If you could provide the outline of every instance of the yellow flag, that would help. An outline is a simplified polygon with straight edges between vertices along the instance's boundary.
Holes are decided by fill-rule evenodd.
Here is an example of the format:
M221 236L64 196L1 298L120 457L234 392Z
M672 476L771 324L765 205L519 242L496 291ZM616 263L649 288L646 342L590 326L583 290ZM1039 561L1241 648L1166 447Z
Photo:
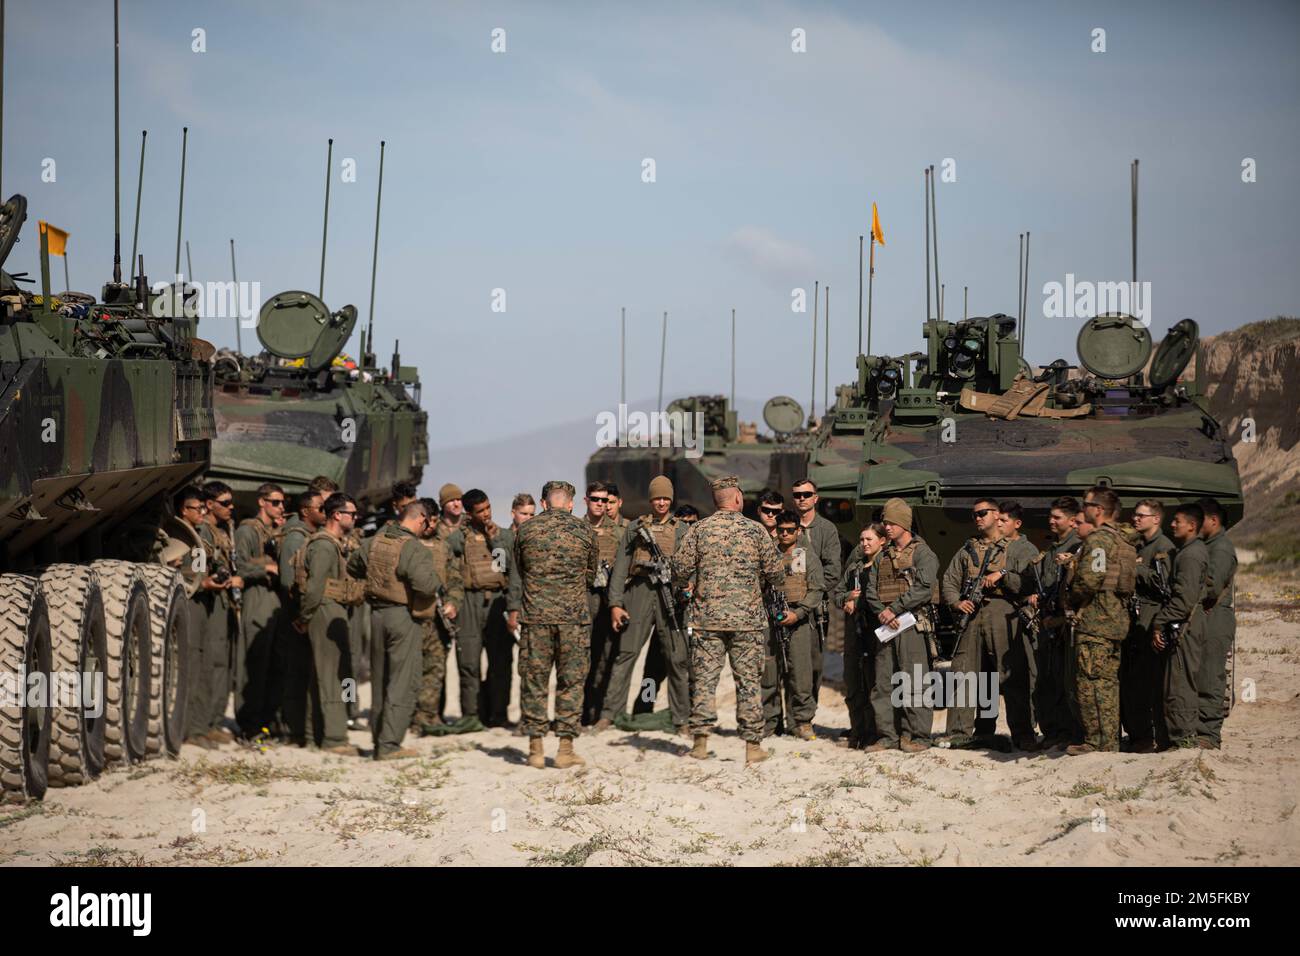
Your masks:
M883 233L878 215L877 207L875 202L872 203L872 225L871 230L874 241L885 246L885 241L883 237Z
M50 255L59 256L65 256L67 243L69 236L68 232L43 221L39 221L39 230L47 236L48 250Z

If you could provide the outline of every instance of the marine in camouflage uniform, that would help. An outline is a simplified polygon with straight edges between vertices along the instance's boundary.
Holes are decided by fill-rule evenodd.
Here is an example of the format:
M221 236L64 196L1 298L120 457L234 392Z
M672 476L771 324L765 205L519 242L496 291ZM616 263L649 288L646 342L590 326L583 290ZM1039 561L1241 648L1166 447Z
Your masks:
M320 526L305 520L301 513L289 517L281 530L279 556L280 574L278 578L282 603L280 631L277 641L277 652L283 663L283 691L280 709L285 732L291 743L305 745L311 736L314 722L309 704L312 675L311 643L307 635L298 632L292 623L300 618L301 596L296 589L292 570L295 554L306 545L308 539ZM319 492L305 492L300 498L300 509L308 502L313 518L323 518L320 509L321 497Z
M446 545L447 527L443 521L432 523L422 542L431 552L436 573L443 586L441 597L445 614L449 614L450 626L437 614L433 619L422 622L423 636L422 672L411 730L421 734L425 726L436 726L444 722L444 717L447 651L458 629L455 618L464 602L464 591L459 562L452 561ZM426 505L437 504L433 499L426 499Z
M356 516L356 504L350 497L336 493L326 500L326 527L310 535L294 567L295 585L301 597L298 624L299 632L306 631L312 648L312 711L321 718L312 728L320 746L332 752L355 754L357 749L348 745L345 686L351 675L349 627L347 609L364 599L364 585L347 574L343 539Z
M902 499L887 500L882 519L902 531L888 530L894 536L869 567L860 599L876 620L896 618L911 612L918 622L876 649L874 681L870 698L875 727L881 737L866 750L901 749L908 753L928 750L934 712L923 701L928 673L933 669L926 636L933 628L933 605L938 602L939 559L921 537L911 534L912 511ZM910 688L911 694L903 694L904 706L893 706L896 675L905 675L904 688ZM863 636L880 643L873 632Z
M1230 707L1233 690L1228 679L1229 667L1236 631L1235 608L1235 576L1237 561L1235 549L1222 526L1222 510L1212 501L1202 505L1209 519L1217 512L1220 524L1213 532L1203 536L1208 554L1206 588L1203 603L1206 619L1206 648L1197 684L1199 697L1197 732L1198 744L1207 749L1220 749L1223 721Z
M482 491L472 488L463 497L467 515L446 540L452 560L459 562L465 593L464 604L458 616L459 630L455 641L462 717L476 715L486 726L502 726L506 724L513 673L514 636L506 628L506 592L513 548L513 532L499 527L491 520L490 504ZM483 678L481 659L486 650L488 664L487 674Z
M1066 745L1077 737L1071 677L1071 648L1068 623L1065 616L1066 573L1057 556L1075 553L1083 543L1073 526L1072 519L1077 513L1077 499L1061 498L1052 504L1057 520L1069 529L1038 556L1036 563L1040 627L1036 657L1033 711L1044 736L1043 746ZM1034 582L1034 568L1028 571L1028 581Z
M812 723L817 710L813 695L813 646L818 641L813 616L820 610L824 575L818 556L805 532L799 528L794 512L785 512L778 518L776 543L784 574L784 592L795 622L789 625L780 625L774 621L769 621L767 651L764 666L761 689L765 737L776 733L784 709L787 725L782 732L792 731L803 740L815 739ZM783 675L780 665L782 630L787 632L789 668ZM793 525L796 533L791 536L782 535L780 529Z
M984 574L996 576L996 583L983 589L983 598L962 634L950 670L959 674L992 673L985 668L991 666L998 675L998 690L1005 700L1007 721L1015 747L1030 751L1039 749L1032 725L1029 700L1028 669L1024 646L1018 635L1017 614L1010 599L1020 593L1022 568L1016 567L1008 558L1005 542L998 538L975 536L967 541L950 562L942 580L941 593L943 601L953 609L954 616L960 613L955 606L960 602L963 585L975 577L983 562L987 550L992 549ZM951 707L956 701L950 701L946 733L965 737L974 730L978 737L992 737L997 718L975 717L975 706ZM975 504L991 506L996 512L996 503L985 500Z
M1128 733L1133 752L1153 752L1165 748L1169 741L1163 710L1164 674L1167 656L1152 648L1152 621L1164 598L1158 580L1167 590L1172 580L1172 558L1176 547L1160 529L1161 510L1158 502L1144 500L1136 505L1134 521L1145 538L1138 550L1134 604L1136 609L1122 652L1120 684L1121 692L1121 723Z
M372 608L371 671L372 694L371 721L376 760L416 754L401 745L414 715L421 674L421 655L426 623L436 615L436 596L441 585L434 567L433 555L418 537L425 531L431 518L425 505L418 501L405 505L400 521L390 522L353 552L346 563L349 575L365 579L366 596Z
M548 482L541 495L546 509L523 524L514 538L508 604L512 613L520 614L521 632L519 651L521 730L530 740L530 766L544 767L542 740L549 728L548 705L550 674L556 673L555 728L561 743L555 766L563 768L584 763L572 750L572 741L580 732L583 686L588 673L591 627L587 593L598 566L597 536L589 523L571 514L574 487L566 482Z
M657 587L650 579L651 550L640 534L641 527L648 530L665 558L671 560L688 528L687 524L669 513L674 492L671 483L664 475L650 481L649 494L653 509L657 501L663 513L642 516L624 531L617 548L609 586L609 607L627 612L628 622L617 635L617 653L613 661L598 728L607 728L618 713L625 711L636 662L652 631L668 663L668 701L674 726L685 733L691 714L689 648L678 645Z
M1105 489L1091 489L1084 507L1088 521L1081 529L1094 528L1084 536L1084 544L1074 565L1069 588L1069 603L1073 619L1074 677L1076 708L1083 733L1082 743L1070 745L1066 752L1075 755L1097 751L1118 751L1120 734L1120 676L1121 648L1131 626L1127 602L1134 589L1137 534L1114 525L1120 507L1117 495Z
M761 761L767 757L760 745L763 731L760 686L767 618L762 589L781 590L785 572L770 536L760 525L740 513L743 502L737 477L725 476L712 482L717 512L692 526L672 560L675 586L691 590L694 601L694 632L691 661L693 678L690 726L696 742L690 756L707 758L707 735L716 722L716 688L725 656L729 657L736 686L737 719L740 737L746 741L746 763Z
M241 521L234 534L235 561L238 574L243 580L239 636L235 646L235 719L244 737L252 737L271 727L283 690L282 672L278 669L275 645L280 627L281 599L278 587L278 548L280 535L267 520L282 515L285 501L284 491L277 485L265 484L258 489L259 515Z
M1196 506L1181 506L1175 510L1173 529L1175 540L1180 546L1174 557L1170 599L1158 609L1152 620L1153 642L1160 641L1165 647L1159 647L1167 656L1165 676L1165 717L1171 744L1178 746L1195 746L1199 719L1199 681L1207 643L1204 603L1209 572L1209 550L1198 534L1203 512ZM1176 646L1168 648L1168 640L1172 635L1170 624L1183 624Z

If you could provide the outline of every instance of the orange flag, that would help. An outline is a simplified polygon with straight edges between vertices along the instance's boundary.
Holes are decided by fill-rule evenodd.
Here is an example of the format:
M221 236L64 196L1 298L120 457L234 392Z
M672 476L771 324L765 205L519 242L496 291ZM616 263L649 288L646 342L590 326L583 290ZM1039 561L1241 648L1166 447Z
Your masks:
M41 220L38 224L41 232L46 234L49 254L55 256L64 256L66 252L66 247L69 236L68 232L45 222Z
M872 222L871 233L875 242L885 246L885 241L883 237L883 233L878 215L877 207L875 202L872 203Z

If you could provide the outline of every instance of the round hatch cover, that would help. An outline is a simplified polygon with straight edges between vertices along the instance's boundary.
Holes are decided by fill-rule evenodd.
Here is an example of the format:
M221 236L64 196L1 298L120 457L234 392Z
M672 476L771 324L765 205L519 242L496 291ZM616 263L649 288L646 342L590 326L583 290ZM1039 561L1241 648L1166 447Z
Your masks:
M257 335L264 347L273 354L284 359L304 358L311 354L323 329L329 324L331 317L327 306L316 296L304 291L287 291L275 295L264 304L260 311Z
M1161 344L1157 349L1149 373L1150 384L1157 388L1164 388L1174 383L1190 362L1195 353L1199 338L1199 326L1193 319L1185 318L1174 325L1167 333Z
M1132 317L1124 314L1108 314L1091 318L1080 330L1077 341L1077 348L1080 362L1089 371L1102 379L1119 379L1131 376L1143 368L1152 352L1152 340L1148 328Z
M763 418L767 425L776 433L787 433L799 430L803 422L803 411L801 405L793 398L786 396L778 396L767 400L763 410Z
M331 316L329 321L321 331L307 361L307 369L314 372L327 367L342 350L351 335L357 320L357 309L349 304Z

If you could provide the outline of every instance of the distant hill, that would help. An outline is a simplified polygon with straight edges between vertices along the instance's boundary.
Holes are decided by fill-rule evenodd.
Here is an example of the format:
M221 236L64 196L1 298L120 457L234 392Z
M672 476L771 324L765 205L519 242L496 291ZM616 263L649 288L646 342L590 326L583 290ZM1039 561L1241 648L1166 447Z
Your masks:
M1234 438L1233 450L1239 464L1245 499L1245 518L1232 532L1237 544L1258 550L1260 560L1300 562L1300 318L1280 317L1258 322L1204 340L1207 390L1212 411ZM1254 442L1243 441L1244 419L1254 419Z

